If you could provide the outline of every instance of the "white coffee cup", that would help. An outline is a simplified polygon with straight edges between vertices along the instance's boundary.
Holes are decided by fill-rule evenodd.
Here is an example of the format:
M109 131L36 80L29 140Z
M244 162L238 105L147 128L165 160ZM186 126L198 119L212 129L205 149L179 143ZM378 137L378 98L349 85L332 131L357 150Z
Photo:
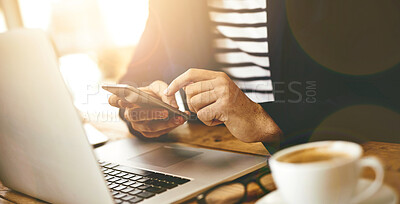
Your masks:
M279 192L287 204L297 204L301 203L314 204L321 204L338 203L342 204L351 203L358 203L370 197L382 186L384 174L384 170L382 165L378 159L374 157L362 157L363 151L361 146L355 143L342 141L323 141L304 144L291 147L282 150L276 153L269 159L269 163L272 173L272 175ZM296 152L300 150L319 148L338 153L345 153L348 157L340 159L327 160L314 162L292 163L280 161L285 155ZM371 167L375 172L375 179L369 187L362 192L355 195L355 191L357 183L360 177L361 170L366 167Z

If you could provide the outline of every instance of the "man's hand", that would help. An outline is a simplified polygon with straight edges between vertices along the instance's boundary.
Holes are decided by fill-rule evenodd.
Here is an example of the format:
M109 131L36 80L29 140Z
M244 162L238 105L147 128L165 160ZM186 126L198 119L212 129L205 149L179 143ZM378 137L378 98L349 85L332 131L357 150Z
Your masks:
M151 138L158 137L167 133L178 126L183 124L185 121L183 117L179 116L169 118L169 112L165 109L161 108L147 107L140 106L139 104L129 103L120 99L117 95L112 95L109 99L110 105L120 108L124 108L125 110L124 115L125 119L131 123L133 129L141 133L143 136ZM178 108L174 95L170 96L165 96L163 92L168 86L165 82L161 81L155 81L147 87L138 88L141 90L160 99L164 102L174 107Z
M197 113L199 119L208 126L212 126L224 123L233 135L244 142L254 142L258 141L269 142L278 142L281 131L272 119L263 109L260 105L250 100L225 73L199 69L190 69L175 79L164 92L165 96L171 97L182 87L186 93L188 105L190 110Z

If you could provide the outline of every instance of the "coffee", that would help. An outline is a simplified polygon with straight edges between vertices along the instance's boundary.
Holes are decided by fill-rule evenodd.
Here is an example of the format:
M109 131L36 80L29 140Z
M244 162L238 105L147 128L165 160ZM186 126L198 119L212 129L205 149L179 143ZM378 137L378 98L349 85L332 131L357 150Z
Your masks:
M304 163L319 162L324 161L335 160L350 159L350 155L347 154L343 152L332 151L332 150L326 147L314 147L316 148L312 148L304 149L292 152L277 158L277 161L289 163Z
M313 142L290 147L277 152L268 160L272 173L273 179L283 200L284 203L293 204L303 203L310 204L315 204L360 203L367 199L379 190L382 185L384 173L383 167L377 158L371 156L362 158L362 148L359 144L343 141L322 141L320 142ZM371 167L375 173L375 179L370 186L360 191L356 189L360 176L360 172L367 167Z

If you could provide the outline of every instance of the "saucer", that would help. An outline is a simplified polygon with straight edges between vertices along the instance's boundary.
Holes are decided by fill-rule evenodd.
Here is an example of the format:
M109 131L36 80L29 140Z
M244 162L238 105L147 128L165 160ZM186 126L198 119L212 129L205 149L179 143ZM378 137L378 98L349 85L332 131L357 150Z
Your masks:
M366 200L360 203L361 204L377 204L375 203L384 204L397 204L399 200L398 201L398 196L396 192L390 187L389 186L384 184L376 193ZM257 204L285 204L281 196L277 190L274 191L264 196L255 203ZM356 192L359 192L363 190L372 183L372 180L366 179L361 178L358 182L356 190Z

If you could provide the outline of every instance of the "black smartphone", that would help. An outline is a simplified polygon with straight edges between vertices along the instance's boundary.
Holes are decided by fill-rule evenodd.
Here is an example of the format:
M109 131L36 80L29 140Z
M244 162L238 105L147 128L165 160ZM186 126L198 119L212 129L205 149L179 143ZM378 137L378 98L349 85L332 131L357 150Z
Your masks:
M116 95L123 100L127 102L142 105L149 107L158 107L167 109L170 112L178 115L183 117L185 120L189 120L189 115L170 105L153 96L134 87L124 84L117 84L113 85L103 85L102 88Z

